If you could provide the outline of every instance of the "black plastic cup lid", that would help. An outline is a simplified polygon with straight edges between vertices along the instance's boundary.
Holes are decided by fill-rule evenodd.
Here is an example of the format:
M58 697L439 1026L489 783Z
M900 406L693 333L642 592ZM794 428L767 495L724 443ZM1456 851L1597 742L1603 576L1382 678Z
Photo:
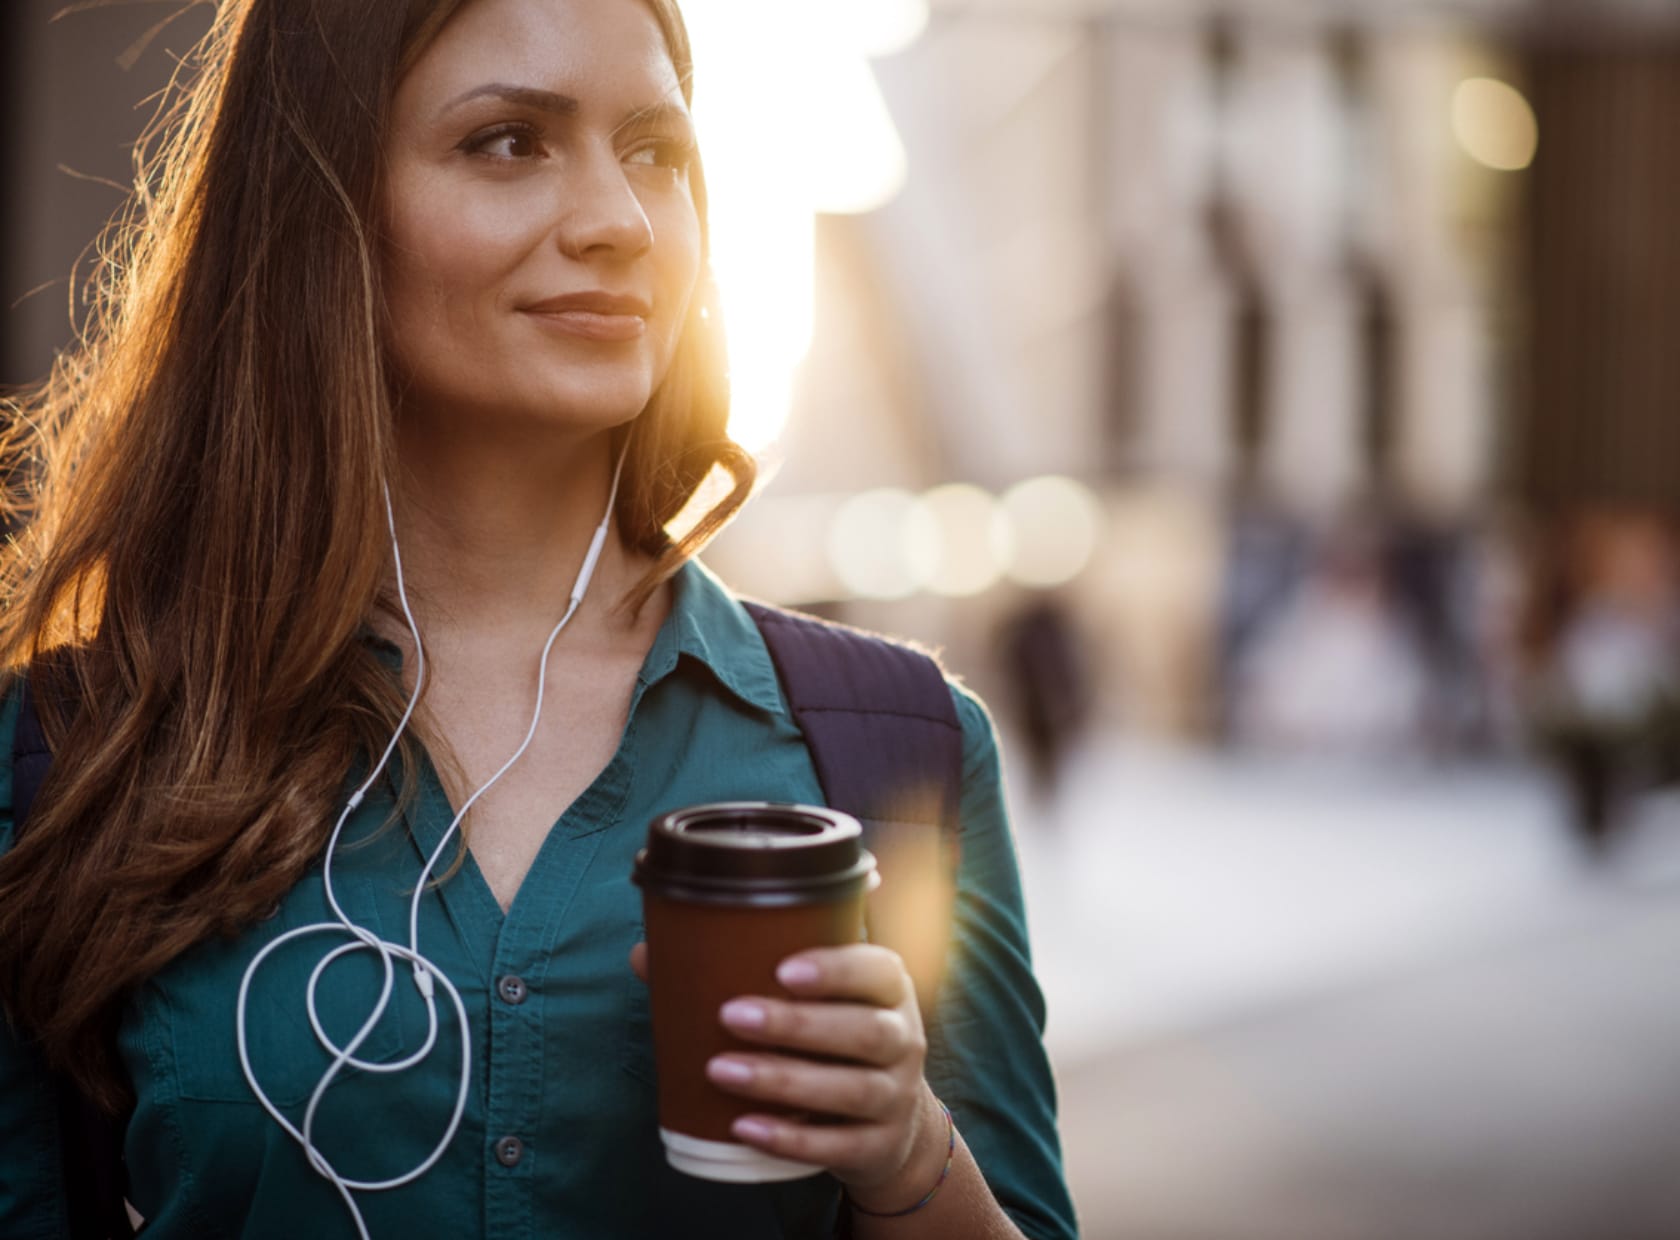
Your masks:
M659 816L649 826L647 844L636 856L633 880L647 890L670 899L752 907L781 907L846 899L869 889L877 882L875 857L862 847L862 829L854 817L827 808L763 802L730 802L693 806Z

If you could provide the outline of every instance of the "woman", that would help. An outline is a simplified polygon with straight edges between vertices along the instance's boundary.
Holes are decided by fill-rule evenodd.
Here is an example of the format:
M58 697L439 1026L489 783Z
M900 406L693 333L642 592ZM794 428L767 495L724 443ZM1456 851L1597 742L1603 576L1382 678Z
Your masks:
M138 206L105 315L10 432L9 462L39 462L28 535L6 551L0 661L20 670L55 645L63 693L42 696L53 767L22 830L12 822L9 759L0 773L0 1234L59 1235L64 1195L43 1064L68 1072L84 1094L123 1118L127 1198L157 1236L283 1235L802 1236L1065 1236L1074 1228L1056 1153L1053 1102L989 726L975 701L958 692L966 758L955 963L935 1029L926 1031L900 958L874 945L799 956L798 1002L745 997L719 1017L764 1053L712 1062L721 1088L844 1122L744 1118L739 1139L830 1173L774 1186L726 1186L680 1176L663 1164L654 1113L645 993L625 960L640 934L629 864L651 815L678 805L742 797L811 802L822 795L758 634L740 606L690 558L751 489L752 461L726 439L720 339L707 293L704 188L688 115L689 46L671 0L228 0ZM717 468L734 489L676 542L666 528ZM309 1022L339 1047L402 1072L340 1071ZM348 951L312 933L341 912L358 929ZM0 717L0 755L10 755L20 696L14 683ZM451 831L471 802L467 848L450 863Z

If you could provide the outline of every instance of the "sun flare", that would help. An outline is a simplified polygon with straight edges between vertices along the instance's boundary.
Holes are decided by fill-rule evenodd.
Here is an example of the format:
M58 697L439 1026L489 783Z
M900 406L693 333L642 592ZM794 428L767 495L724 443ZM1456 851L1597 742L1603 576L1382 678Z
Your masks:
M908 47L927 25L927 0L688 0L684 7L693 37L697 67L694 111L705 153L712 233L712 257L729 339L733 390L731 436L758 454L778 440L790 412L796 374L811 346L814 316L814 219L818 213L862 213L881 207L900 191L907 175L908 158L867 59Z

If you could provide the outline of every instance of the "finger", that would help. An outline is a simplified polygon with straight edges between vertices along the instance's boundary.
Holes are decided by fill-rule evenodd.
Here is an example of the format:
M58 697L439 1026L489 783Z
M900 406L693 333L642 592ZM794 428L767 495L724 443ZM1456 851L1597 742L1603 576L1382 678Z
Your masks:
M926 1044L920 1027L899 1010L863 1004L789 1001L754 997L731 1000L719 1012L724 1027L744 1041L884 1067L925 1056Z
M740 1096L785 1107L866 1121L885 1121L904 1111L908 1098L897 1077L879 1068L818 1063L784 1056L731 1054L715 1057L707 1063L707 1076L723 1090Z
M774 1116L753 1113L742 1116L733 1122L731 1130L736 1138L754 1147L784 1158L807 1163L843 1173L854 1168L867 1167L889 1157L898 1132L890 1125L867 1123L812 1125Z
M647 943L643 942L635 945L631 950L629 956L630 967L639 979L645 984L648 979L647 961L648 955Z
M898 1007L910 993L908 975L901 958L894 951L877 945L860 943L843 947L808 950L786 959L778 967L777 980L790 991L798 996L846 999L888 1007Z

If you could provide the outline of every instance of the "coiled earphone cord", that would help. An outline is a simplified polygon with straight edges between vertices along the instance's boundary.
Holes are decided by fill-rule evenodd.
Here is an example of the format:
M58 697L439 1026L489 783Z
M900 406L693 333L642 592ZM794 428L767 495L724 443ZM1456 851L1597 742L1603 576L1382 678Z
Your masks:
M571 590L567 608L547 638L539 660L536 704L527 733L515 753L462 804L425 863L410 899L408 944L395 943L353 923L340 904L332 886L332 857L349 818L385 770L419 703L426 672L424 646L407 597L389 487L383 495L400 605L416 651L416 675L407 706L377 763L349 798L330 835L323 864L323 889L335 919L289 929L265 945L249 963L240 982L236 1012L236 1038L241 1067L250 1089L269 1116L301 1146L311 1166L337 1190L351 1214L361 1240L371 1240L353 1193L389 1190L419 1179L438 1162L458 1131L470 1091L471 1059L469 1023L463 999L446 974L418 950L418 912L427 882L467 812L528 750L540 723L549 653L584 599L607 538L629 444L628 436L614 469L607 505ZM346 1068L377 1074L401 1073L426 1062L437 1043L440 1028L435 991L440 985L452 1005L460 1033L459 1084L451 1117L444 1133L428 1155L408 1172L382 1180L358 1180L343 1176L314 1144L315 1121L325 1093ZM310 972L304 998L309 1023L319 1044L333 1058L309 1096L301 1128L292 1123L264 1090L251 1063L247 1035L247 1013L251 981L268 956L292 940L322 932L348 935L350 939L326 952ZM362 950L376 953L384 970L377 1001L354 1035L341 1047L327 1033L317 1012L316 993L322 975L339 959ZM408 1057L376 1063L355 1054L384 1016L392 997L398 959L408 964L427 1013L427 1033L422 1045Z

